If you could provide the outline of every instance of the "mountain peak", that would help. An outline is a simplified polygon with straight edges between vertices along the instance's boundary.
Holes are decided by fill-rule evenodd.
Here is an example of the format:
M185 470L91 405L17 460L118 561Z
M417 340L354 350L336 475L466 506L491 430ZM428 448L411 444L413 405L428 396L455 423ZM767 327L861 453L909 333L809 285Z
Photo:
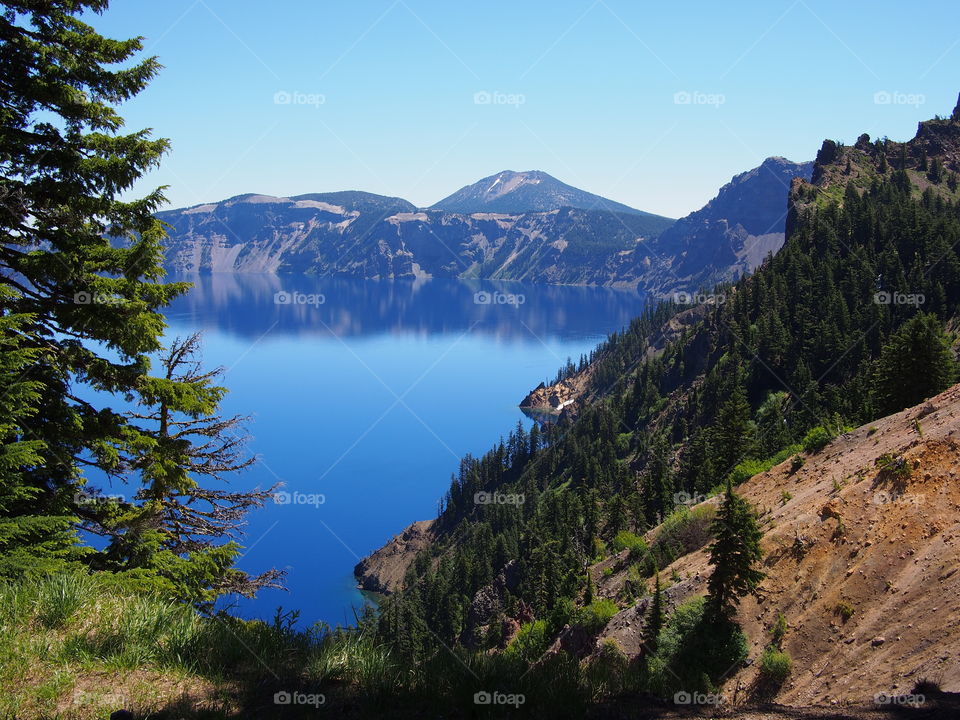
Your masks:
M430 209L465 214L480 212L494 212L514 214L528 212L547 212L566 207L643 215L651 214L568 185L541 170L522 171L504 170L464 187L434 205Z

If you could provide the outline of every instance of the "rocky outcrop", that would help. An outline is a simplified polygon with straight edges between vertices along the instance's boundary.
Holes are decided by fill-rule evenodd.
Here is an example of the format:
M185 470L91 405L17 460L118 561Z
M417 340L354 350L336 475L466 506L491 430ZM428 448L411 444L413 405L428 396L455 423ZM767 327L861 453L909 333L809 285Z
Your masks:
M667 295L684 289L693 290L711 287L720 282L733 281L757 268L768 254L777 252L784 243L789 189L794 178L810 180L813 169L813 162L793 162L781 157L770 157L756 168L736 176L703 208L679 220L656 239L649 250L657 261L644 271L634 263L634 270L645 287L656 294ZM624 267L622 281L629 280L630 268Z
M429 547L434 538L433 528L434 520L415 522L385 545L359 562L354 569L354 574L361 588L369 591L388 594L402 588L405 574L419 552Z

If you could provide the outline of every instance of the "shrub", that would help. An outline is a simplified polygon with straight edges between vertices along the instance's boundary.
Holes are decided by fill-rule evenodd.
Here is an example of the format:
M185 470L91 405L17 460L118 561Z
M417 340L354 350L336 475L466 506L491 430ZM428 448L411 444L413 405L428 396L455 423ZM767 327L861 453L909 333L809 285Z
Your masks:
M506 652L510 656L518 658L529 664L535 662L548 648L547 623L543 620L539 620L523 624L515 637L508 646Z
M622 689L626 673L629 667L629 660L617 641L612 636L604 639L597 654L587 665L585 673L586 686L590 688L593 702L616 693Z
M807 432L801 443L804 451L811 453L816 453L823 449L833 439L833 435L829 430L822 426L816 426Z
M777 618L771 631L772 638L771 643L776 649L781 649L783 640L788 630L788 626L786 618L783 613L778 613Z
M612 600L605 598L598 598L588 605L576 611L574 617L575 623L579 625L592 634L600 632L614 615L619 611L617 604Z
M744 460L734 467L729 476L731 482L734 486L741 484L747 480L760 473L765 472L785 461L787 458L801 450L801 446L797 445L792 445L763 460L752 459Z
M855 609L848 602L842 601L837 604L835 610L840 615L844 622L848 621L853 616Z
M617 533L612 542L612 547L615 552L620 552L624 550L629 550L630 558L641 557L646 553L648 549L646 544L642 538L635 534L625 530Z
M650 548L646 570L648 575L652 575L655 570L667 566L677 558L699 549L707 544L712 538L711 525L717 509L714 505L701 505L691 509L683 507L673 512L664 520Z
M780 687L792 671L792 659L789 654L770 645L765 650L761 657L760 663L759 676L761 683L769 686Z
M805 463L805 459L800 455L795 455L791 461L790 469L790 473L795 473L802 468Z
M748 645L746 637L735 623L727 621L704 621L705 597L696 597L678 606L659 635L656 652L647 660L646 690L665 699L679 690L712 692L717 681L747 657Z

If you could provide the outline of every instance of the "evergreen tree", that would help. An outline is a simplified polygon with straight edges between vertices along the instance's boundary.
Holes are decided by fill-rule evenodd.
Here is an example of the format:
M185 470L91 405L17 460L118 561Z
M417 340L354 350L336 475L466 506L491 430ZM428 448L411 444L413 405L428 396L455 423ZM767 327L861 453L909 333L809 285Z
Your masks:
M740 597L752 593L765 576L756 566L762 558L760 546L761 533L755 512L748 502L734 491L728 479L724 499L712 524L712 531L715 538L709 549L713 571L708 581L708 597L707 606L710 616L716 619L731 617Z
M70 499L62 492L45 492L39 487L22 483L21 468L38 465L41 461L42 442L24 436L22 422L36 413L36 403L39 397L40 383L25 378L29 368L37 359L39 351L36 347L20 348L19 337L29 318L19 315L0 315L0 451L0 577L11 579L63 570L69 563L83 557L73 527L74 517L70 510ZM0 287L0 295L9 294L10 290Z
M256 459L243 453L247 437L243 429L244 417L221 417L216 413L226 389L214 384L223 368L204 371L199 360L199 333L184 339L175 339L160 360L164 376L144 378L139 388L140 408L128 414L139 426L137 446L123 464L141 486L133 501L94 506L104 511L95 521L112 539L104 554L104 567L114 570L141 570L140 575L155 576L166 593L193 603L209 604L220 594L235 593L250 597L263 587L277 587L283 573L273 569L253 578L232 567L242 548L236 543L248 509L262 506L276 489L244 491L225 490L210 485L228 482L228 476L249 467Z
M103 37L78 17L106 10L106 0L6 1L0 20L0 171L0 288L0 314L23 318L19 333L4 327L4 341L30 353L30 403L35 412L21 412L14 437L37 442L7 482L16 484L16 497L37 499L37 505L7 504L7 513L48 513L51 518L65 518L90 508L85 502L83 467L94 465L109 474L120 474L121 450L135 446L141 437L122 415L93 400L79 386L96 389L99 395L133 396L149 371L149 353L158 350L165 323L159 310L188 285L162 283L162 225L153 215L164 199L159 189L140 199L118 200L167 151L167 140L150 140L148 130L122 134L123 121L114 106L142 91L160 67L155 59L132 60L142 48L141 39L116 40Z
M715 468L721 473L721 477L747 456L752 446L753 427L751 421L751 412L742 384L736 383L729 397L720 407L713 433L713 445L716 455Z
M951 352L949 342L936 315L921 313L908 320L890 339L883 347L877 365L874 388L877 411L882 415L894 413L918 403L941 392L951 385L956 376L956 363Z
M645 622L643 634L645 653L651 655L657 650L659 636L666 622L666 613L663 602L663 593L658 571L656 572L654 590Z

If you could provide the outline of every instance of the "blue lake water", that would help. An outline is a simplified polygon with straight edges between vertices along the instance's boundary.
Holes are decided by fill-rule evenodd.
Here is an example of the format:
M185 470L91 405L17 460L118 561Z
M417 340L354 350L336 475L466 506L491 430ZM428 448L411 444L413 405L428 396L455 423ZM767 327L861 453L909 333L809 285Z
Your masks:
M224 413L250 415L251 449L261 460L231 482L236 487L268 486L281 481L291 503L272 503L250 514L240 567L251 573L274 567L287 569L287 591L264 590L255 600L231 600L235 611L245 617L271 617L278 606L301 611L301 622L353 623L352 608L364 603L351 574L355 563L415 520L432 518L462 454L482 454L519 421L530 424L516 406L529 390L554 375L567 358L578 359L612 331L622 328L642 309L643 301L636 293L604 289L432 280L419 282L324 279L262 275L191 276L195 288L168 308L169 337L203 330L205 365L226 367Z

